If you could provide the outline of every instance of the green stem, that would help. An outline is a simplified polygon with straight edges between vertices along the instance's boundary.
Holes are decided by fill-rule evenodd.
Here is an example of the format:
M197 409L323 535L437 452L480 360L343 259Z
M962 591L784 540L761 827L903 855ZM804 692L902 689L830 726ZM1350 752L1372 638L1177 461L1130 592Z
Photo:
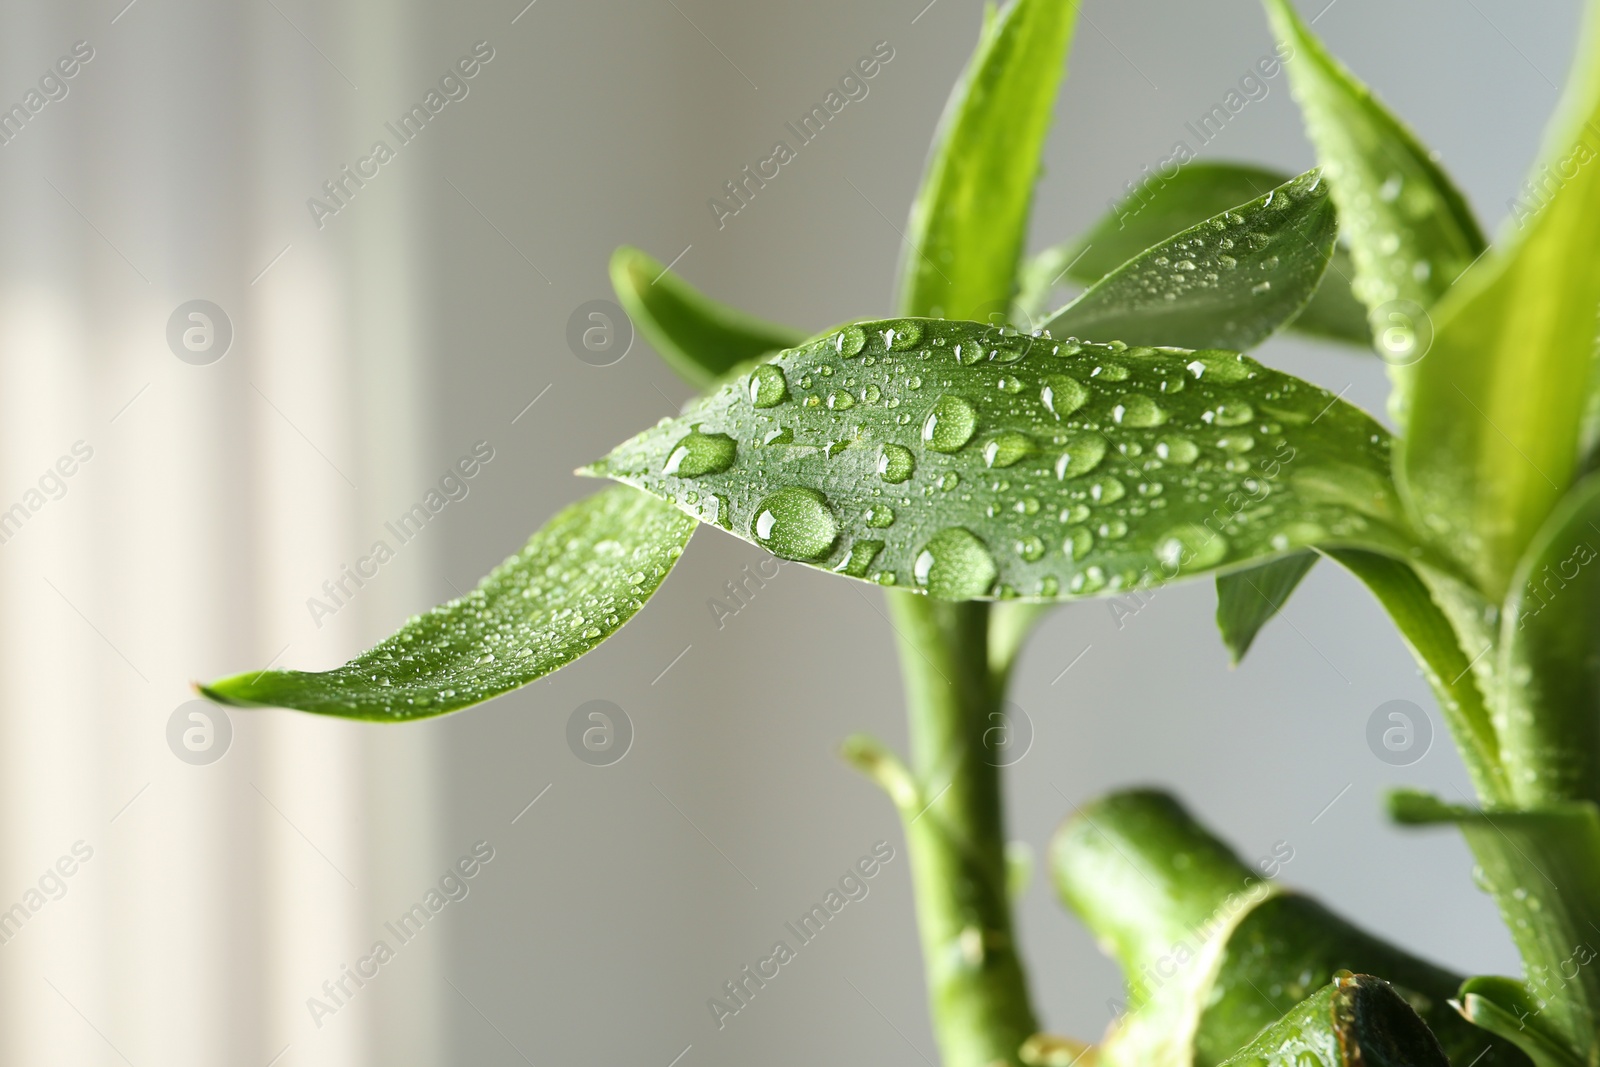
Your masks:
M912 778L916 787L916 806L901 804L911 862L931 1014L945 1067L988 1067L996 1063L1019 1065L1018 1048L1037 1028L1014 935L1007 890L1001 775L984 735L997 726L1004 686L1003 672L991 673L989 654L989 604L976 602L954 603L891 590L888 598L898 638L907 696Z

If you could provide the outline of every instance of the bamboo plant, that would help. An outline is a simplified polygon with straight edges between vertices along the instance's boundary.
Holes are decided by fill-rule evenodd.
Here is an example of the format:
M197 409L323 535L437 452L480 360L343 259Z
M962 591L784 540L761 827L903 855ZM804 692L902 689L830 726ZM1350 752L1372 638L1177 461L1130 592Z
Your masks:
M578 472L619 483L563 510L469 594L411 620L391 638L332 672L252 671L200 687L214 700L394 723L452 712L528 683L593 650L644 605L701 524L715 527L792 560L882 588L901 650L911 744L905 760L867 736L846 740L844 755L882 786L905 820L931 1013L944 1064L1256 1065L1475 1064L1600 1065L1600 577L1593 546L1600 538L1600 390L1595 354L1600 295L1600 0L1590 0L1566 91L1505 235L1492 245L1434 154L1319 42L1286 0L1264 0L1320 169L1296 176L1244 165L1194 161L1148 181L1084 237L1025 257L1033 189L1077 15L1076 0L1019 0L986 14L975 53L949 99L911 215L894 317L853 320L815 334L757 320L707 298L639 250L619 248L610 267L617 295L643 334L704 395ZM1049 866L1062 898L1124 966L1131 1009L1092 1044L1040 1033L1010 912L1000 769L986 747L1015 656L1050 605L1214 576L1222 640L1237 660L1313 564L1331 558L1371 590L1420 664L1479 795L1473 808L1402 791L1388 805L1401 824L1459 826L1524 960L1521 977L1461 976L1409 955L1251 870L1166 794L1120 792L1082 808L1056 835ZM1341 398L1242 354L1283 328L1304 332L1388 363L1392 431ZM1055 307L1063 282L1083 291Z

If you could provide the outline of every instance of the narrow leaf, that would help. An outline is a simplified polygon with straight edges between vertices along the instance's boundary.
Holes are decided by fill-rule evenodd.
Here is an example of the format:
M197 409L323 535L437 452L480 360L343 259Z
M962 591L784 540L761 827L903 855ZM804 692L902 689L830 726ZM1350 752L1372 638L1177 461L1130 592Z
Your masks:
M1123 264L1045 322L1043 327L1056 335L1133 344L1245 350L1253 347L1300 313L1315 292L1329 261L1338 227L1334 205L1318 175L1313 170L1255 199L1177 234Z
M1495 976L1482 976L1469 979L1463 985L1458 998L1459 1010L1472 1023L1499 1036L1523 1049L1537 1067L1585 1067L1564 1042L1559 1034L1551 1031L1543 1019L1539 1002L1519 980Z
M1077 0L1014 0L1003 12L988 17L977 49L946 105L922 185L911 212L907 251L902 265L899 304L905 314L974 319L1009 310L1025 240L1035 182L1077 14Z
M1540 1029L1557 1037L1579 1063L1593 1063L1600 1054L1600 1042L1592 1021L1600 1015L1600 968L1596 968L1596 931L1600 929L1600 808L1587 800L1517 811L1483 810L1446 804L1426 794L1404 789L1389 794L1390 817L1406 825L1457 824L1479 864L1475 877L1493 896L1523 960L1525 986L1541 1007Z
M1555 799L1583 798L1600 802L1600 717L1595 714L1596 695L1600 693L1600 659L1595 655L1594 622L1600 603L1600 567L1592 566L1600 553L1600 473L1586 478L1563 499L1535 538L1518 568L1501 617L1499 692L1494 706L1514 799L1530 806Z
M399 632L340 668L324 672L271 670L239 674L198 688L204 695L223 703L244 706L274 706L357 719L399 721L435 716L470 706L549 674L597 646L630 619L667 576L695 528L694 522L654 498L619 485L576 503L556 515L516 554L494 569L471 593L411 619Z
M1234 666L1241 661L1261 628L1278 612L1318 558L1314 551L1301 551L1261 565L1218 576L1216 580L1218 602L1216 612L1217 625Z
M1581 437L1596 367L1595 348L1600 299L1600 166L1594 165L1600 152L1600 4L1591 4L1566 95L1530 187L1555 188L1537 213L1519 213L1511 238L1472 269L1434 311L1434 344L1417 369L1411 427L1398 471L1410 508L1438 543L1456 555L1494 600L1506 593L1514 566L1579 469Z
M1060 600L1155 584L1248 564L1320 543L1405 552L1412 546L1388 480L1388 439L1376 422L1324 391L1236 354L1066 343L969 322L909 319L861 323L786 353L621 446L584 472L635 484L784 557L876 582L923 589L944 600L1023 596Z
M1413 956L1369 934L1310 899L1262 877L1293 861L1293 845L1280 841L1255 870L1246 865L1167 793L1131 789L1086 804L1064 823L1051 843L1050 867L1063 900L1115 956L1128 980L1130 1009L1100 1048L1101 1067L1210 1067L1237 1053L1258 1032L1292 1014L1299 1002L1343 971L1378 973L1396 984L1416 1003L1428 1005L1425 1015L1457 1067L1465 1067L1493 1045L1510 1055L1494 1061L1505 1067L1521 1058L1463 1021L1448 1004L1462 977Z
M1438 1041L1410 1004L1389 983L1369 975L1339 976L1258 1036L1244 1049L1225 1062L1226 1067L1302 1067L1309 1062L1331 1067L1445 1067L1449 1063Z
M1196 161L1177 169L1173 176L1154 175L1135 189L1078 239L1053 247L1031 258L1024 268L1017 303L1026 321L1038 320L1051 308L1060 305L1058 287L1066 280L1085 287L1094 284L1127 261L1179 233L1255 199L1293 179L1292 175L1244 164ZM1291 329L1366 347L1371 343L1364 309L1349 291L1353 270L1347 252L1338 247L1311 303L1289 324Z
M1291 85L1339 209L1343 237L1350 244L1355 271L1353 292L1366 306L1394 385L1391 410L1404 424L1415 361L1423 355L1425 313L1487 246L1466 200L1417 137L1332 56L1296 14L1289 0L1264 0L1276 36L1290 48L1288 67Z
M705 390L741 363L800 343L806 335L800 331L761 320L709 299L644 252L624 245L614 252L609 268L618 299L640 332L686 382Z
M1330 551L1330 555L1366 585L1389 615L1420 667L1448 724L1480 797L1510 798L1496 733L1474 666L1486 659L1490 641L1486 635L1476 635L1477 646L1464 651L1457 628L1430 588L1408 562L1371 552L1343 549Z

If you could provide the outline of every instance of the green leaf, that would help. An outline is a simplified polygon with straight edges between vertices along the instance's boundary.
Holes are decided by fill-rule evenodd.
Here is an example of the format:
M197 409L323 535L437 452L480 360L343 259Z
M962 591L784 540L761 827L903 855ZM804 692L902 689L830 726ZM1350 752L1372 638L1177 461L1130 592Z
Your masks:
M968 322L910 319L863 323L789 352L633 439L585 471L641 487L778 554L858 578L922 589L950 601L1012 596L1065 599L1149 585L1256 562L1317 544L1365 546L1404 554L1413 547L1388 481L1388 439L1376 422L1324 391L1236 354L1065 343Z
M1600 601L1600 566L1592 566L1600 556L1600 476L1590 475L1562 500L1533 541L1517 570L1501 616L1499 690L1494 707L1513 797L1529 807L1554 800L1585 799L1600 802L1600 718L1594 709L1600 689L1600 660L1595 653L1595 620Z
M1177 234L1257 198L1294 179L1291 175L1250 165L1196 161L1179 168L1171 177L1156 174L1111 208L1110 212L1078 239L1050 248L1030 259L1023 270L1017 303L1026 321L1037 320L1058 303L1057 286L1066 279L1084 286L1093 285L1124 263ZM1367 347L1371 342L1364 309L1348 290L1353 271L1345 250L1336 247L1329 268L1310 303L1290 324L1291 329Z
M1009 309L1025 240L1035 182L1078 9L1077 0L1016 0L996 16L989 7L979 45L946 105L919 194L912 207L906 255L902 264L899 304L905 314L981 320Z
M1466 200L1416 136L1334 58L1295 13L1289 0L1264 0L1276 36L1291 50L1287 64L1291 84L1338 207L1343 237L1351 247L1355 271L1353 292L1366 306L1393 383L1392 411L1404 426L1414 369L1426 339L1419 333L1427 311L1487 246Z
M1505 1067L1521 1058L1462 1020L1446 1003L1462 983L1461 977L1417 958L1365 932L1317 903L1260 876L1294 861L1293 845L1280 841L1253 871L1169 795L1152 789L1114 793L1080 808L1058 830L1050 849L1050 868L1063 900L1117 959L1128 981L1130 1009L1100 1048L1099 1067L1211 1067L1240 1051L1255 1034L1293 1012L1299 1002L1346 970L1376 973L1395 983L1413 1003L1426 1005L1425 1016L1457 1067L1466 1067L1492 1045L1508 1056L1494 1061Z
M1477 264L1435 309L1433 346L1418 367L1411 425L1398 471L1411 510L1435 541L1456 555L1493 600L1507 592L1513 568L1579 469L1581 438L1596 368L1595 343L1600 310L1600 166L1593 165L1600 154L1600 4L1591 4L1568 89L1529 187L1549 192L1540 211L1517 212L1518 228L1508 241Z
M764 321L707 298L644 252L624 245L614 252L609 268L617 298L640 332L685 381L701 389L708 388L740 364L800 343L806 335L800 331Z
M430 717L464 708L539 679L593 649L628 621L665 579L695 529L695 523L652 497L619 485L576 503L556 515L515 554L492 571L471 593L411 619L394 635L340 668L324 672L273 670L243 673L199 687L204 695L223 703L244 706L276 706L355 719L399 721Z
M1255 346L1301 312L1316 290L1329 261L1338 229L1335 208L1319 175L1313 170L1257 198L1179 233L1120 266L1043 324L1054 335L1137 344L1244 350Z
M1445 1067L1449 1062L1435 1037L1408 1002L1386 982L1371 975L1339 976L1254 1039L1248 1046L1226 1061L1227 1067L1301 1067L1309 1063L1338 1067Z
M1218 600L1216 612L1217 625L1234 666L1241 661L1261 628L1278 612L1318 558L1314 551L1301 551L1261 565L1219 575L1216 580Z
M1458 1000L1462 1015L1476 1025L1520 1046L1537 1067L1585 1067L1564 1043L1560 1035L1549 1030L1542 1016L1539 1002L1519 980L1495 976L1483 976L1470 979L1463 984Z
M1593 802L1579 801L1526 810L1484 810L1446 804L1427 794L1401 789L1388 796L1390 816L1405 825L1455 824L1460 828L1478 863L1474 879L1493 896L1524 962L1524 986L1539 1004L1541 1032L1555 1036L1580 1063L1593 1063L1600 1052L1593 1020L1600 1015L1600 969L1596 946L1600 946L1600 810Z
M1510 798L1495 728L1473 666L1486 658L1490 638L1479 634L1476 647L1465 652L1456 626L1427 583L1409 563L1377 553L1343 549L1328 553L1366 585L1389 615L1420 667L1443 713L1480 797Z

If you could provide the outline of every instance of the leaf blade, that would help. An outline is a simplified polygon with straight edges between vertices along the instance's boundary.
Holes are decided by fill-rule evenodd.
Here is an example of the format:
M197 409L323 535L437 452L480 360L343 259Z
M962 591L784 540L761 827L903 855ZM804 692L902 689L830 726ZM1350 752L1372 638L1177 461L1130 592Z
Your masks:
M1305 550L1256 566L1220 575L1216 578L1217 596L1216 623L1234 666L1241 662L1258 633L1281 609L1300 582L1315 564L1318 557L1314 551Z
M1302 312L1316 291L1329 262L1338 230L1336 210L1319 175L1314 171L1296 177L1258 197L1170 237L1115 269L1046 321L1042 328L1060 336L1133 344L1249 350Z
M1368 309L1375 335L1391 326L1390 311L1419 316L1428 310L1488 245L1464 197L1413 132L1387 109L1352 73L1334 58L1298 16L1289 0L1263 0L1275 34L1293 50L1286 60L1292 89L1338 205L1344 236L1351 246L1355 275L1352 290ZM1413 375L1412 350L1380 344L1380 354L1386 354L1393 388L1390 411L1404 425ZM1416 307L1412 313L1398 307L1401 300Z
M610 277L619 301L638 329L671 367L688 383L700 389L708 388L740 364L763 355L798 344L806 336L800 331L765 321L708 298L646 253L626 245L614 251L610 265Z
M988 16L978 47L947 102L919 193L912 206L906 256L902 263L898 303L903 314L979 320L1009 307L1024 246L1033 192L1057 90L1076 23L1078 0L1015 0L1002 13Z
M1388 441L1376 422L1328 393L1233 353L1123 348L1065 343L947 319L864 322L781 355L675 418L641 434L583 472L618 479L680 502L681 507L782 555L849 575L920 587L946 600L1020 595L1048 600L1072 599L1245 565L1323 542L1408 553L1413 547L1388 481ZM1163 494L1164 479L1190 479L1202 495ZM764 381L772 384L773 407L757 407Z
M695 523L650 496L618 485L572 505L553 517L521 550L490 573L471 594L412 619L395 635L343 666L327 672L276 670L243 673L199 687L203 696L237 706L275 706L355 719L399 721L435 716L464 708L540 678L590 651L624 624L663 581L695 528ZM550 568L563 568L556 588L539 589ZM426 652L403 660L413 646Z
M1024 267L1017 304L1026 322L1040 319L1060 301L1052 301L1057 283L1064 278L1089 287L1129 260L1185 230L1256 199L1293 179L1294 175L1246 164L1197 161L1181 166L1172 176L1155 175L1112 206L1106 216L1079 237L1036 254ZM1287 325L1289 329L1369 348L1370 334L1364 309L1349 291L1353 271L1347 251L1338 246L1309 305Z

